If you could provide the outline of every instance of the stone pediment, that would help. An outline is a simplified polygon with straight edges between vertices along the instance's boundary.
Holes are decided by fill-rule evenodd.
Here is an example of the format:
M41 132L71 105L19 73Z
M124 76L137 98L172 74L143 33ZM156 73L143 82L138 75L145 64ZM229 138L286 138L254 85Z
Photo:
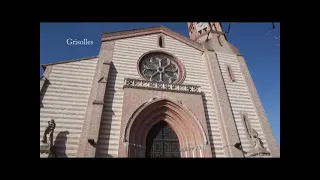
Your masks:
M171 37L185 44L195 48L201 51L203 51L203 46L199 43L182 35L171 30L162 26L155 26L157 27L143 28L136 29L130 30L120 31L116 32L104 33L103 32L101 41L108 41L120 39L135 37L161 33Z

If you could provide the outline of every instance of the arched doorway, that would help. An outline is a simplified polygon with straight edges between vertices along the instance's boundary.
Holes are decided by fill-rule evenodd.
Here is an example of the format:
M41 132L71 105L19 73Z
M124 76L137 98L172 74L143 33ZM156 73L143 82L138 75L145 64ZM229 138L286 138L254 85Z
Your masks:
M146 157L149 158L180 158L180 147L178 138L176 134L172 128L170 127L168 123L164 121L160 121L160 122L153 126L148 133L146 141Z
M189 157L212 157L211 150L207 135L200 122L191 112L191 111L184 107L181 103L169 98L166 97L162 98L154 98L144 103L135 110L126 123L126 126L122 126L121 133L123 138L119 145L119 157L150 157L153 151L152 147L158 134L156 132L162 134L165 131L170 132L166 127L170 127L170 131L174 132L175 138L171 139L179 144L174 148L180 153L175 153L171 156L178 156L182 158ZM166 152L172 152L172 150L164 150L161 155L154 155L159 157L170 156L163 154ZM162 139L162 148L168 147L164 143L166 139ZM162 133L160 129L165 129ZM158 131L154 130L158 128Z

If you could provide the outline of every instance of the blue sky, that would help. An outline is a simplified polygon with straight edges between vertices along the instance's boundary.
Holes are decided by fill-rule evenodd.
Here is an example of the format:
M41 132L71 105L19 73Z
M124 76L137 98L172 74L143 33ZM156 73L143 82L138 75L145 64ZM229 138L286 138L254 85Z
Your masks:
M240 53L243 54L252 77L254 81L273 130L274 134L279 145L280 145L280 39L275 39L274 36L280 37L280 23L275 23L276 29L268 35L267 34L273 25L270 23L241 23L237 22L231 24L230 32L228 36L228 40L239 49ZM100 46L100 37L102 32L109 32L146 27L157 26L161 25L188 37L187 23L156 23L40 23L40 65L54 62L98 55ZM78 39L87 39L93 41L93 45L87 46L69 46L66 42L67 38ZM222 23L225 30L229 23ZM40 66L40 77L43 73L43 70Z

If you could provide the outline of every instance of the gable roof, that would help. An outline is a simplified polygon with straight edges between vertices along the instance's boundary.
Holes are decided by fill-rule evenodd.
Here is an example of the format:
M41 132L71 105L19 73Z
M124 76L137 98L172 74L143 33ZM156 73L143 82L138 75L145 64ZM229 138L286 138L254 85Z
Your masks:
M134 37L148 35L161 33L171 37L181 42L197 49L201 51L203 51L203 46L199 43L184 36L169 29L162 26L157 26L155 27L143 28L128 30L119 31L115 32L102 33L101 38L101 42L108 41ZM99 56L95 56L91 57L87 57L78 59L66 60L52 63L44 64L41 65L44 70L47 66L65 63L73 62L77 61L93 59L93 58L97 58Z
M128 30L113 32L103 33L101 39L102 43L103 41L107 41L121 39L134 37L148 35L161 33L171 37L181 42L197 49L201 51L203 51L203 48L201 44L184 36L169 29L162 26L157 26L155 27L143 28Z
M44 71L46 67L52 65L67 63L78 61L87 60L91 59L98 58L98 56L94 56L90 57L80 58L78 59L66 60L52 63L44 64L41 65L43 69Z

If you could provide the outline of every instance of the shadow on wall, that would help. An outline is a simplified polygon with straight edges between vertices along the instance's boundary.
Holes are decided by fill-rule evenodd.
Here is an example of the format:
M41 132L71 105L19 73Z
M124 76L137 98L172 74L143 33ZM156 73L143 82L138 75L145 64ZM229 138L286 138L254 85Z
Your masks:
M212 153L212 157L216 157L215 151L215 147L213 141L212 132L213 134L211 124L208 118L209 117L208 113L207 100L205 94L202 95L204 110L205 110L204 114L205 112L207 126L208 132L210 134L208 134Z
M118 72L116 68L112 62L111 61L109 72L106 90L104 99L106 104L108 104L103 107L103 112L106 114L102 114L101 124L100 125L100 130L97 144L96 153L95 157L108 158L113 158L108 152L111 148L110 149L111 143L110 145L109 141L114 139L110 138L111 132L112 117L116 115L115 114L112 109L112 104L114 100L114 96L116 91L115 86L115 80L117 76Z
M66 158L68 157L66 153L67 134L69 134L69 131L63 131L59 132L55 139L53 149L51 153L50 152L49 157L62 158Z

